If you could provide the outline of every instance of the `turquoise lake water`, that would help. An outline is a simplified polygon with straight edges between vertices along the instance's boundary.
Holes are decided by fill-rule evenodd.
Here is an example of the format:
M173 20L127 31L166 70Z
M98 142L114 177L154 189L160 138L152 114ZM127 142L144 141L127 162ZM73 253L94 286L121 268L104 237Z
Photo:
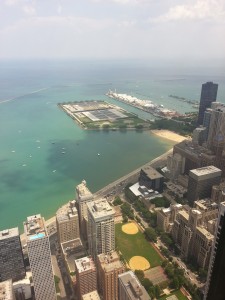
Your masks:
M0 230L16 226L22 227L22 222L30 215L40 213L46 218L52 216L59 206L70 200L74 199L76 185L85 179L91 191L94 192L113 181L163 153L172 147L174 143L157 137L148 132L108 132L86 131L80 129L56 104L60 102L90 100L106 100L138 114L143 118L154 119L151 115L106 97L105 93L110 89L116 89L118 93L124 93L131 94L143 99L150 99L154 102L182 112L195 110L188 104L180 102L167 96L172 94L194 100L199 100L202 83L210 80L219 83L218 99L225 103L225 76L214 71L208 74L187 73L186 75L166 70L154 70L144 64L120 62L116 63L78 62L0 62L0 101L11 100L0 104Z

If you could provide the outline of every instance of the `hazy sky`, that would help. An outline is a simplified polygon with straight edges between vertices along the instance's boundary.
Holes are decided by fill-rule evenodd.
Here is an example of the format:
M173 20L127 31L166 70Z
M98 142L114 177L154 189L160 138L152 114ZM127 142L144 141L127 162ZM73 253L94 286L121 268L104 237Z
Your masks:
M0 59L9 58L119 58L144 58L153 60L196 61L217 61L225 66L225 0L100 0L0 0Z

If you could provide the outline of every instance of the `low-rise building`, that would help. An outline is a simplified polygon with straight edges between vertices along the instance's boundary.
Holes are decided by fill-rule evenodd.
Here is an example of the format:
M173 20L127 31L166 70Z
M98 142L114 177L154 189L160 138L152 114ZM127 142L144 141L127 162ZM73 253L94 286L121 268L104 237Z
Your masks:
M0 300L15 300L14 292L13 291L12 280L11 279L1 282L0 283Z
M13 289L15 294L16 300L25 300L30 299L32 298L31 285L29 278L24 278L24 279L13 283ZM32 276L31 272L30 275Z

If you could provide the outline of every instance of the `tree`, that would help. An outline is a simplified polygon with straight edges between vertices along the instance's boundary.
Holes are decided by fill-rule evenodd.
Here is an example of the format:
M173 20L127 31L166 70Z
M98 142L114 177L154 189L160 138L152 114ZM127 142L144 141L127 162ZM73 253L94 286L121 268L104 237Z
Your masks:
M134 127L138 130L139 130L143 129L143 125L142 124L138 124Z
M115 197L115 200L113 202L114 207L115 206L120 205L123 203L120 197L119 196Z
M174 244L172 239L171 238L169 234L164 232L165 233L162 233L160 237L163 242L169 247L170 247Z
M155 242L157 241L157 236L156 232L153 228L149 227L150 228L146 228L145 231L145 235L148 240Z
M144 278L141 282L144 287L147 291L153 286L152 282L147 278Z
M176 277L174 277L171 282L170 284L171 288L176 289L178 289L180 287L178 278Z
M127 223L128 221L128 217L126 215L122 215L123 217L123 223Z
M137 277L138 278L141 283L144 278L144 274L143 270L135 270L135 272L134 272Z
M156 284L155 289L155 297L158 299L159 298L161 293L161 290L158 284L157 286Z

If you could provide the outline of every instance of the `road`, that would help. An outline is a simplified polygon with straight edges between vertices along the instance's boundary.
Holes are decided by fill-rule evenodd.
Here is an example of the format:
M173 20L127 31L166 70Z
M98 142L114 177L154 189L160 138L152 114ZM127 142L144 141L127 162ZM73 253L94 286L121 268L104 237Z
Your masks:
M138 181L138 179L141 169L144 167L150 166L155 168L165 166L167 160L167 156L172 153L173 149L170 149L170 150L160 156L156 158L139 168L122 177L106 186L100 190L95 193L94 196L96 198L102 197L106 197L111 198L118 194L122 193L125 187L128 183L134 183Z
M170 254L173 259L173 261L177 263L179 267L183 269L184 270L184 274L187 279L191 281L192 284L197 284L195 285L199 288L201 288L205 285L198 280L198 276L189 269L188 268L184 262L178 257L174 255L170 251ZM157 243L155 243L155 245L158 249L161 246L169 250L165 244L158 238Z

